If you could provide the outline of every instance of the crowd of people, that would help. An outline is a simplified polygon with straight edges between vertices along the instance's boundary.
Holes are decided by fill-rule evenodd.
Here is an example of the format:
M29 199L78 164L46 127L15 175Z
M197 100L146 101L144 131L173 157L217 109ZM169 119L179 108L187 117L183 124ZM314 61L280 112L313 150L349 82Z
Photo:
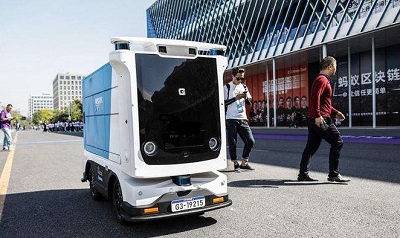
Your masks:
M61 122L59 121L55 123L44 123L41 125L44 132L45 131L49 131L54 132L63 131L76 132L83 131L83 126L84 126L83 122L79 121L73 122L72 121L66 122Z
M55 123L49 123L45 122L38 125L30 124L27 127L23 125L18 121L13 120L15 119L9 119L11 120L10 125L10 129L14 129L17 131L29 129L34 130L42 130L45 132L49 131L52 132L64 131L73 132L78 132L83 131L84 123L81 121L75 121L61 122L59 121ZM12 118L11 116L8 118Z

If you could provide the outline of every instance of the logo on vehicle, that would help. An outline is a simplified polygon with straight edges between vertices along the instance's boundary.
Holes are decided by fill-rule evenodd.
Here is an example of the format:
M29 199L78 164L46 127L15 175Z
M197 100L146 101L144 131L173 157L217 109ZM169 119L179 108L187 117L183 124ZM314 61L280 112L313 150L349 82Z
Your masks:
M183 96L187 95L186 94L185 88L179 88L178 91L179 95Z
M100 111L103 110L103 98L101 97L97 97L99 98L95 98L95 103L96 111Z

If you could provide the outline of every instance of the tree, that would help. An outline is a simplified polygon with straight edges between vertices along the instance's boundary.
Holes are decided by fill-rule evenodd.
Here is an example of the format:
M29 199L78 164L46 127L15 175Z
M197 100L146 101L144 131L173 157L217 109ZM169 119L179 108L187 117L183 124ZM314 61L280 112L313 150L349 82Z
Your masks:
M15 121L20 121L22 117L18 111L12 111L11 114Z
M64 122L68 120L68 116L69 116L67 112L66 111L62 111L58 109L55 109L54 112L53 118L52 122L55 123L59 121L62 122Z
M71 107L71 120L74 121L82 121L83 116L82 113L82 102L78 99L76 99L72 102Z
M44 122L48 123L49 121L50 123L53 118L54 114L53 110L47 109L43 109L33 113L33 115L32 122L37 125Z

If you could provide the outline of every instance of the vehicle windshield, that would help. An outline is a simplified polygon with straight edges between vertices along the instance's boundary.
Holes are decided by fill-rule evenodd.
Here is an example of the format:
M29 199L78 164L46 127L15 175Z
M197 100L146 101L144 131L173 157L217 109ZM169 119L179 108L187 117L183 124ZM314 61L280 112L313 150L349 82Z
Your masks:
M220 126L220 117L218 89L218 78L215 58L199 57L192 59L168 58L153 54L136 54L137 88L138 92L140 141L142 154L147 164L170 164L194 162L216 158L219 154L220 149L211 151L209 144L211 138L221 139ZM150 141L154 142L159 150L156 156L147 156L143 151L143 145Z

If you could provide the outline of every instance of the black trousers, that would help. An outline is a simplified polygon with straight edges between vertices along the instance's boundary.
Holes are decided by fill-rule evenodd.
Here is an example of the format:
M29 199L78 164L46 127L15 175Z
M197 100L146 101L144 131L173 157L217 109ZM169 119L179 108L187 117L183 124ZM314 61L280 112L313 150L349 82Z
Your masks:
M309 166L311 157L315 154L319 147L323 138L326 141L331 145L330 149L329 158L329 177L337 176L339 173L339 163L340 153L343 146L343 141L340 133L337 128L334 124L331 118L324 118L328 125L328 128L325 130L317 126L314 119L308 119L308 138L307 143L302 155L302 159L301 159L299 176L307 175L309 171Z
M226 120L227 132L227 136L229 148L229 151L230 157L232 161L236 161L237 159L237 146L236 148L237 140L237 135L238 133L244 143L244 146L242 154L242 158L248 160L251 150L255 143L255 141L247 120L228 119Z

